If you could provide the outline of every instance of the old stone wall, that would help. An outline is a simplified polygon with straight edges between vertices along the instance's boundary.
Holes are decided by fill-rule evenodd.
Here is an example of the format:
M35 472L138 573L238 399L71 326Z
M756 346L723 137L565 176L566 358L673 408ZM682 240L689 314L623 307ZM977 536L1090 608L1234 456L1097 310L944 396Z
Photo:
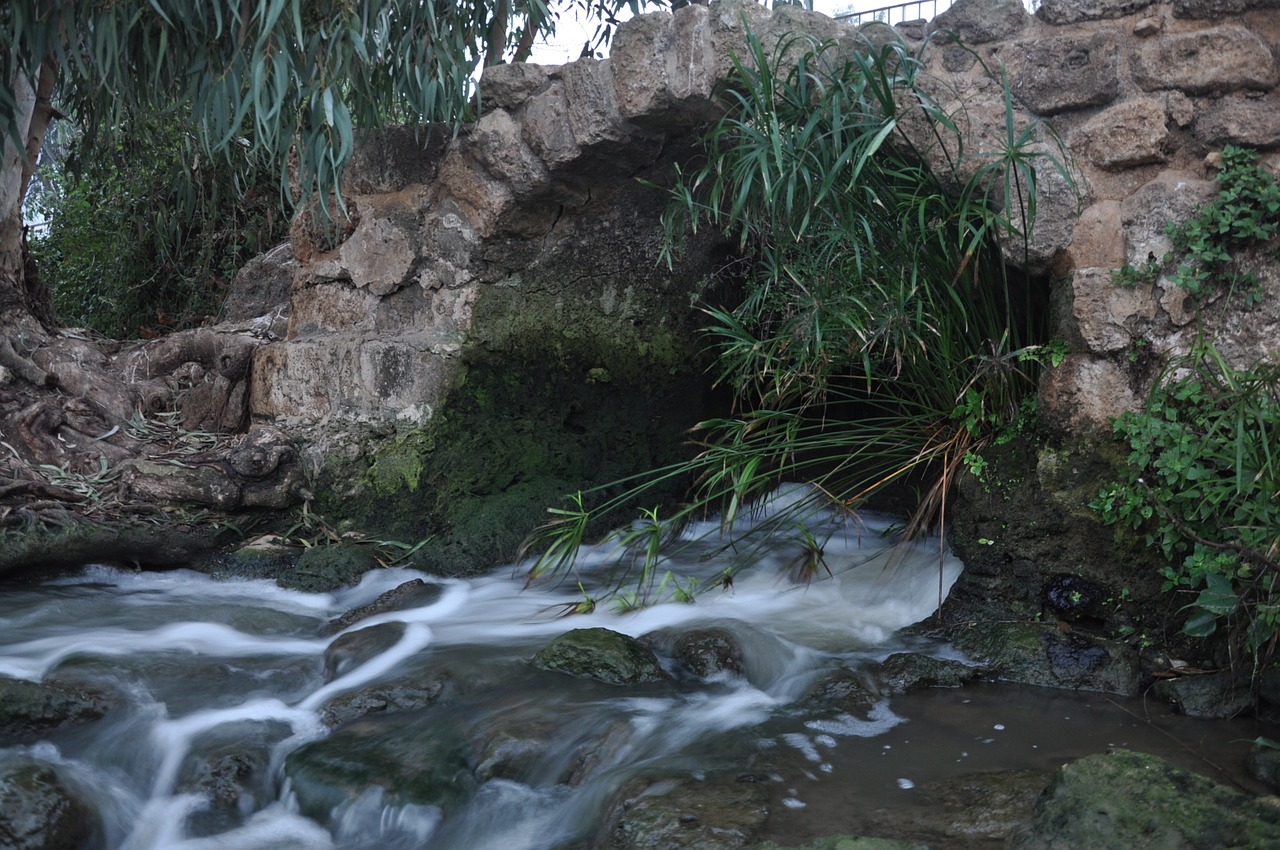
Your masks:
M671 270L660 262L662 194L635 180L670 181L672 164L689 159L696 131L716 110L715 96L750 25L768 44L798 29L821 38L848 38L854 30L792 6L770 12L747 0L719 0L637 18L619 28L609 60L584 59L561 67L514 65L488 68L481 84L484 117L452 139L425 131L390 130L372 137L343 182L353 216L332 247L309 215L294 223L293 245L297 258L288 337L259 351L251 395L254 418L286 426L301 442L316 484L345 516L454 540L445 553L468 565L507 556L556 495L657 461L706 405L693 296L725 264L725 246L706 236ZM1041 174L1036 237L1028 254L1009 248L1009 259L1053 280L1059 334L1071 340L1071 355L1042 385L1042 411L1064 430L1092 428L1140 402L1148 378L1127 357L1138 339L1158 355L1184 347L1195 323L1184 294L1163 280L1137 289L1112 285L1111 270L1167 250L1163 228L1212 195L1215 154L1231 142L1263 148L1270 168L1280 167L1279 6L1274 0L1045 0L1033 17L1018 0L962 0L937 19L897 27L910 44L932 37L930 70L936 98L967 128L969 149L995 148L1005 125L1000 69L1008 71L1020 126L1043 119L1068 146L1075 187L1050 168ZM1209 308L1206 321L1223 333L1229 355L1245 360L1280 349L1280 275L1263 275L1269 294L1253 312ZM956 33L970 50L947 44L937 31Z

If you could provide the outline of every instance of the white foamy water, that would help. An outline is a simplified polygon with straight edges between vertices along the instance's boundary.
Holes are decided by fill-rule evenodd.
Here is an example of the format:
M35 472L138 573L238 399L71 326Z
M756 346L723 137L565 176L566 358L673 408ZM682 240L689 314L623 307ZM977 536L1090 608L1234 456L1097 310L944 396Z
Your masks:
M755 567L738 572L727 589L717 579L733 561L691 530L671 565L701 579L693 604L669 602L623 614L601 605L589 616L556 616L581 597L579 587L526 587L511 567L471 580L442 580L404 569L373 570L357 587L326 595L285 591L266 581L219 581L188 571L140 574L93 566L77 576L0 593L0 675L87 684L110 695L115 708L99 722L50 735L45 745L0 749L0 765L25 760L53 761L69 784L96 800L106 847L136 850L319 850L323 848L490 848L547 850L589 834L611 794L636 773L696 775L733 748L765 750L775 740L761 729L793 710L820 673L885 654L895 630L929 616L961 570L955 558L939 559L938 542L894 549L884 535L889 522L842 523L828 517L815 525L825 564L808 583L795 583L783 574L800 547L798 541L750 548ZM430 709L474 740L484 739L485 725L519 719L552 740L522 778L489 778L454 812L389 799L376 784L337 807L322 824L298 814L281 767L290 750L328 734L320 718L331 701L369 686L432 669L437 663L460 683L461 703ZM708 625L730 630L744 647L744 674L642 689L614 688L532 670L527 660L554 636L573 628L603 627L634 636ZM883 703L866 716L812 717L781 738L817 764L850 736L874 736L902 721ZM426 606L369 617L334 637L316 637L321 624L415 577L439 586L439 596ZM401 624L394 644L361 657L332 681L324 681L324 654L331 643L348 633L381 624ZM265 777L228 806L212 799L199 780L228 753L251 753ZM607 544L582 553L585 589L617 556Z

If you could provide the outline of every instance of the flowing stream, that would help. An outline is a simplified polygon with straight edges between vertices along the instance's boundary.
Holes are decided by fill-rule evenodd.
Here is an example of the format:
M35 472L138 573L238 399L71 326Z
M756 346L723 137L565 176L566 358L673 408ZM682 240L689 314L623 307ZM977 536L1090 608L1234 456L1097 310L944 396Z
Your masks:
M797 554L797 541L725 553L712 535L679 556L702 583L695 602L560 616L601 583L613 559L608 546L583 553L583 586L526 587L510 568L471 580L442 580L404 569L374 570L356 587L325 595L285 591L266 580L217 580L192 572L136 573L92 565L78 575L0 591L0 675L86 684L113 695L115 706L101 719L28 746L0 749L0 764L36 759L57 764L63 780L94 801L102 820L100 843L111 850L267 850L337 848L486 848L554 850L589 837L618 789L635 776L702 775L759 763L772 783L777 831L786 836L847 827L850 794L872 806L886 805L936 770L973 761L972 769L990 769L982 755L1000 749L1003 724L1043 727L1044 737L1062 742L1045 715L1086 718L1090 701L1053 695L1020 710L1005 697L982 703L981 688L946 693L931 710L930 695L879 701L862 716L811 707L804 697L819 679L839 670L862 671L904 648L944 656L949 647L894 632L931 614L962 568L932 540L907 549L889 547L890 520L865 517L856 522L829 517L812 528L824 545L824 564L806 585L781 576ZM433 805L389 805L377 787L338 806L326 824L302 816L282 770L288 753L329 733L321 717L331 701L379 681L442 669L459 683L457 699L420 711L426 722L450 723L475 741L499 729L534 732L551 742L517 777L484 777L466 801L446 814ZM744 648L743 674L631 687L611 686L532 668L528 660L553 637L570 629L601 626L633 636L710 625L728 629ZM397 622L398 640L353 658L326 659L326 649L343 635L316 637L320 625L415 577L439 588L419 607L379 614L348 627L347 632ZM230 811L214 806L200 772L229 748L263 764ZM759 561L726 588L720 578L729 557ZM1040 754L1054 766L1064 756L1057 745ZM1097 747L1120 734L1108 727ZM1020 738L1026 754L1040 745Z

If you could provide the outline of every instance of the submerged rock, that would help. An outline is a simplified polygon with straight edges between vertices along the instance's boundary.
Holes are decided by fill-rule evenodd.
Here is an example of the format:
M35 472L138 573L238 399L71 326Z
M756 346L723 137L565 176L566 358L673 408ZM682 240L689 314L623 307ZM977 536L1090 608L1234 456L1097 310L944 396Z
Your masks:
M1064 632L1056 626L1036 623L978 623L956 636L955 645L965 653L986 662L1000 680L1032 685L1102 692L1128 696L1137 695L1140 683L1140 664L1137 652L1126 644L1074 632Z
M1255 742L1248 756L1248 766L1251 776L1263 783L1274 792L1280 792L1280 750L1273 745L1267 745Z
M603 628L574 629L559 636L534 657L533 664L540 669L558 671L611 684L628 684L663 681L669 678L652 651L634 638Z
M748 847L767 819L768 788L762 784L724 780L696 781L685 779L669 779L656 782L636 781L625 787L606 822L607 826L597 847L603 850L736 850Z
M285 772L303 814L324 824L337 805L359 797L372 788L381 788L386 805L434 805L447 813L468 799L476 787L469 763L469 750L463 738L448 725L407 717L368 719L351 724L324 739L307 744L290 754L285 763Z
M805 706L813 708L833 709L862 716L866 716L880 700L880 696L875 687L862 676L852 670L841 669L818 680L809 690L802 701Z
M1213 674L1187 676L1157 681L1153 689L1156 695L1173 703L1180 712L1188 716L1204 719L1225 719L1233 717L1251 709L1255 703L1247 676L1239 678L1227 672Z
M981 668L950 659L941 659L918 653L896 653L885 660L879 673L879 679L884 689L890 693L907 693L925 688L936 687L955 688L974 679L983 672Z
M0 745L31 740L58 729L93 721L103 716L110 708L105 696L53 681L37 682L0 677Z
M756 845L750 850L930 850L926 845L883 838L846 836L834 836L819 839L801 846L782 846L769 842Z
M665 629L643 635L639 641L656 651L673 658L682 670L696 677L704 679L725 672L739 675L743 674L744 651L738 638L729 629L718 627L706 627L680 631Z
M96 815L62 782L53 766L41 764L28 764L0 770L0 846L10 850L79 850L89 842L97 828Z
M348 611L336 618L329 620L317 630L317 634L322 637L333 635L364 619L380 614L424 606L436 601L443 594L440 585L428 585L421 579L415 579L404 583L382 594L369 604Z
M1012 850L1169 850L1197 848L1272 850L1280 847L1280 806L1232 790L1205 777L1174 766L1155 756L1118 749L1106 754L1089 756L1062 767L1038 802L1029 825L1010 842Z
M352 631L335 638L326 649L324 655L324 673L326 682L330 682L391 648L402 639L405 631L405 624L397 622L388 622Z
M455 691L455 682L446 672L433 672L396 680L377 683L361 689L338 695L325 706L321 718L326 727L334 728L366 716L418 710L446 702Z

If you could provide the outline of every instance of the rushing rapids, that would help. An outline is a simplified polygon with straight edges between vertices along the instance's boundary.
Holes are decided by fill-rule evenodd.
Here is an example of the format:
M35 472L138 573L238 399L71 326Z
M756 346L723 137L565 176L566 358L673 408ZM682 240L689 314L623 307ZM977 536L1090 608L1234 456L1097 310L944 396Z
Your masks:
M775 738L751 730L792 706L823 673L889 652L894 631L929 615L961 569L953 558L940 559L937 541L906 549L890 547L888 521L840 522L830 517L820 529L827 568L807 584L794 584L780 574L795 545L779 544L752 553L758 563L727 588L718 580L726 560L703 557L722 544L717 538L685 550L682 567L703 580L693 603L668 603L619 614L602 605L589 615L560 616L606 575L615 554L608 545L583 554L583 587L525 587L510 569L472 580L439 580L400 568L373 571L357 586L327 596L286 591L265 580L217 580L187 571L136 573L98 566L38 587L13 588L0 595L0 675L74 682L112 695L114 707L100 721L0 752L5 760L44 760L97 807L104 847L138 850L359 847L552 848L591 833L614 792L637 772L668 768L698 774L721 752L779 745L793 747L819 765L838 736L874 734L900 721L885 702L863 720L847 715L803 722ZM289 753L328 734L322 712L333 699L368 684L438 663L463 679L463 705L434 709L469 733L507 713L549 733L553 743L521 780L491 777L444 817L438 806L387 800L377 784L335 808L324 823L301 816L283 766ZM632 636L710 623L728 629L743 646L743 673L675 686L610 689L555 673L533 674L527 660L553 637L573 628L602 626ZM233 812L210 816L211 800L194 777L228 741L266 764L262 777L241 790ZM425 605L366 617L334 636L316 637L324 622L416 577L439 589ZM399 638L385 648L325 672L327 650L349 632L393 623ZM560 779L575 750L590 750L591 764L571 786ZM709 529L686 531L688 540Z
M858 826L856 800L868 810L912 794L918 780L1012 766L1049 770L1070 756L1128 742L1141 730L1074 697L983 689L887 698L865 687L859 707L813 696L862 681L890 654L904 649L954 658L948 646L896 633L933 612L962 568L936 541L894 546L890 519L824 517L809 526L827 567L800 584L785 575L806 535L726 549L711 525L687 530L675 566L698 581L693 601L563 616L608 583L618 552L609 544L582 552L576 582L528 588L511 568L471 580L438 579L405 569L375 569L357 586L326 595L286 591L267 580L218 580L190 571L141 573L97 566L35 586L9 587L0 594L0 676L76 686L104 695L110 708L97 720L54 730L0 750L0 775L26 763L47 766L94 812L92 847L126 850L303 850L375 848L554 850L616 846L605 833L625 793L655 796L681 782L722 788L722 807L767 808L771 835L791 838ZM558 635L587 626L634 636L677 635L708 626L731 636L742 656L734 669L692 676L670 654L671 638L648 641L671 676L653 683L618 686L535 668L530 659ZM416 578L426 583L409 604L351 621L335 619ZM424 698L407 709L377 689L389 683ZM745 556L755 563L730 585L721 580L727 563ZM302 755L341 741L308 762Z

